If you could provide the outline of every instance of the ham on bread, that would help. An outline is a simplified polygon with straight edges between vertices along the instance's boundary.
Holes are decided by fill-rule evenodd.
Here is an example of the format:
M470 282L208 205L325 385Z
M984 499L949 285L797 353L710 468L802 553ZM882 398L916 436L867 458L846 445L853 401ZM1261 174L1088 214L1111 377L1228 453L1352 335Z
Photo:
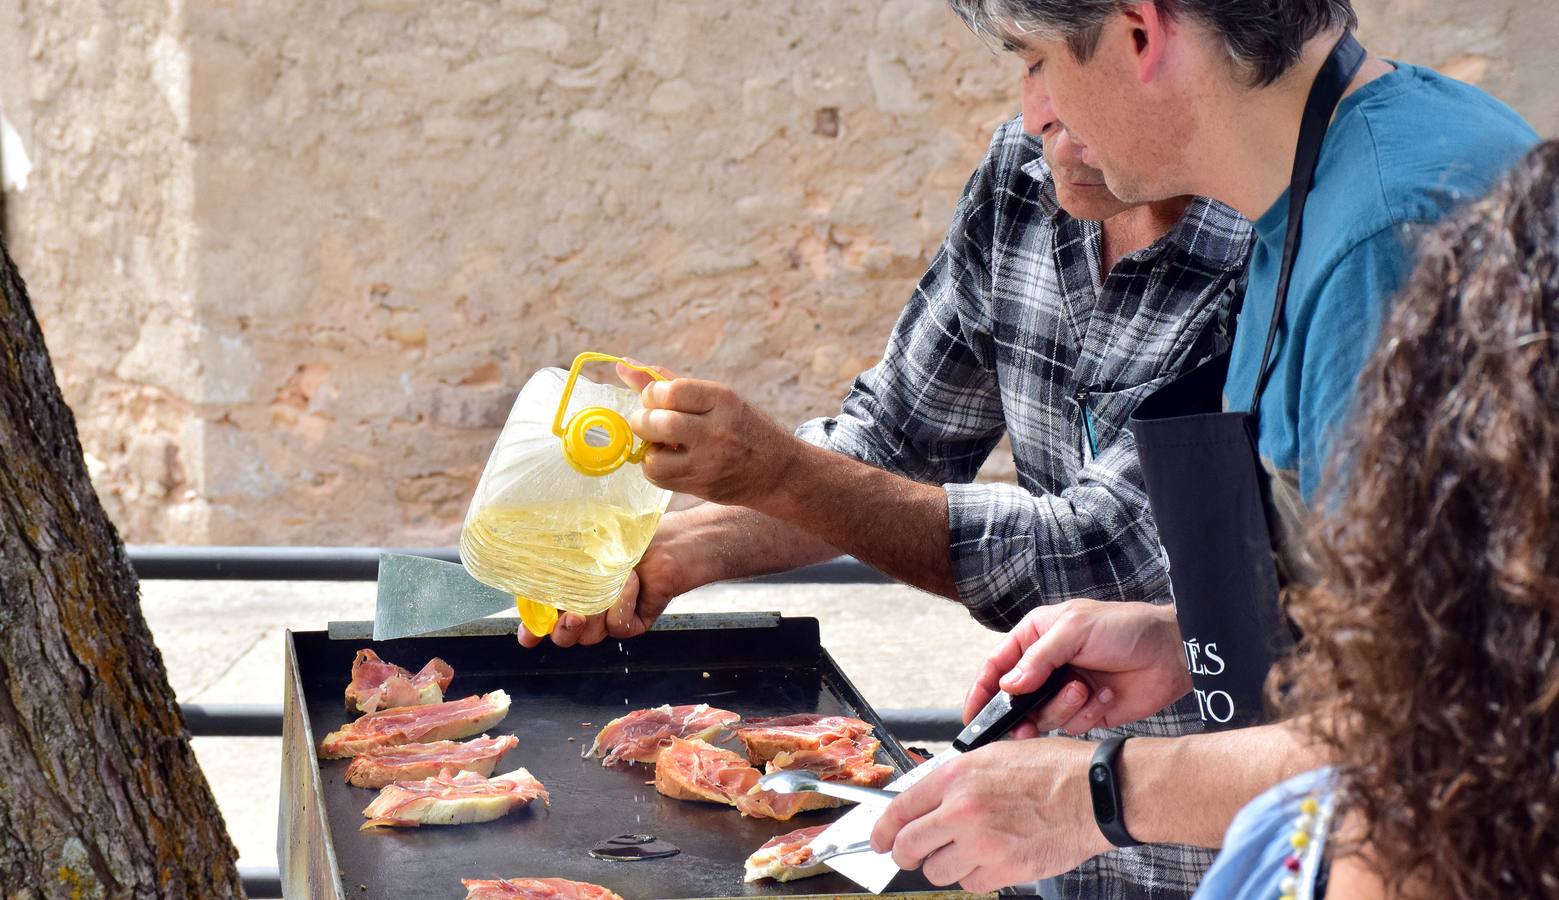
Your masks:
M811 862L813 854L808 845L829 826L825 824L799 829L772 838L747 858L745 865L745 882L752 882L764 878L771 878L777 881L784 882L820 874L826 871L825 865Z
M452 668L438 657L432 658L415 676L400 666L383 661L372 649L358 650L351 669L351 680L345 692L347 710L371 713L382 709L440 703L454 675Z
M518 878L490 880L461 880L468 892L464 900L623 900L619 895L599 885L557 878Z
M782 716L749 718L733 728L735 735L744 745L749 759L755 764L765 763L781 752L817 749L836 740L870 738L873 728L863 720L847 717L805 713Z
M700 704L677 706L666 705L634 711L611 721L599 732L591 746L581 755L603 757L603 766L611 766L623 761L654 764L662 751L674 738L708 741L714 740L741 717L736 713Z
M492 821L524 806L538 797L549 803L549 795L543 785L526 770L522 768L501 776L488 778L473 773L446 771L437 776L419 781L398 782L385 786L377 797L362 813L368 820L361 828L366 829L380 826L413 827L424 825L454 825Z
M821 780L843 782L869 787L880 788L890 782L895 772L891 767L877 763L874 757L881 743L871 738L859 740L846 738L810 750L780 751L767 764L766 771L803 770L816 774ZM755 786L746 794L737 798L735 805L744 815L785 821L801 812L840 806L843 801L817 793L803 792L785 794L764 790Z
M353 785L366 788L379 788L394 782L419 780L434 776L447 769L470 772L486 777L491 774L499 758L518 744L518 738L509 734L494 738L485 736L464 742L442 741L383 747L367 751L353 759L346 772L346 780Z
M669 745L662 751L656 764L655 788L663 795L677 799L736 805L737 799L749 792L761 775L741 754L711 746L704 741L672 738Z
M436 704L383 710L365 715L327 736L321 743L320 754L322 758L345 758L359 755L374 749L411 743L456 740L483 733L498 724L507 714L510 703L508 695L501 689L488 694Z

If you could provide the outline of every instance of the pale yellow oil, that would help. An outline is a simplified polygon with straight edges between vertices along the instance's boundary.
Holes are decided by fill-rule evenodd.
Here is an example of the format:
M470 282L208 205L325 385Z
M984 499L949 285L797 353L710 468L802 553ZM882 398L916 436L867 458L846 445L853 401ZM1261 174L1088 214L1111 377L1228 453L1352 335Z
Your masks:
M661 510L637 511L593 501L562 501L510 506L490 506L480 509L461 532L461 559L473 577L493 587L564 610L589 615L604 611L616 601L630 572L642 556L661 518Z

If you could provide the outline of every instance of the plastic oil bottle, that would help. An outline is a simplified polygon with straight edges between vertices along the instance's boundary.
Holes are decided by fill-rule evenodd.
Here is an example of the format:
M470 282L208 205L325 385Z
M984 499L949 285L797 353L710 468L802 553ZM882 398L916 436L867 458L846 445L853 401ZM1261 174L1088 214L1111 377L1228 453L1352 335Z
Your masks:
M639 466L646 448L635 441L626 417L640 406L638 393L622 386L599 384L581 376L582 366L594 362L623 362L619 358L599 353L581 353L567 372L554 367L538 371L521 390L480 480L460 534L460 557L467 571L480 582L515 595L521 619L532 634L549 634L562 609L588 616L610 608L650 542L671 495L648 482ZM659 379L653 371L633 366Z

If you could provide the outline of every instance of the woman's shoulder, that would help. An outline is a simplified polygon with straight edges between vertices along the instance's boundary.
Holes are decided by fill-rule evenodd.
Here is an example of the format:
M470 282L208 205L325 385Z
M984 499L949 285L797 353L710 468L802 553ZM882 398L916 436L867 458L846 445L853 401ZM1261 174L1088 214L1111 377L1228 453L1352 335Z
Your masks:
M1284 781L1255 798L1242 809L1228 829L1222 849L1195 896L1195 900L1309 900L1314 897L1314 887L1334 806L1330 769L1317 769Z

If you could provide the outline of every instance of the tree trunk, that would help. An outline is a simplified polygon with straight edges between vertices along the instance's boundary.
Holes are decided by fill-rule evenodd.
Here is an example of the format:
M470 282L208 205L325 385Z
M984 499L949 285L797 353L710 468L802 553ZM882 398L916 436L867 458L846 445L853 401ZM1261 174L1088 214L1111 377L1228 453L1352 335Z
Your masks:
M121 542L90 484L71 411L64 403L24 285L0 238L0 687L0 898L242 897L234 847L196 759L161 658L139 607L138 584Z

